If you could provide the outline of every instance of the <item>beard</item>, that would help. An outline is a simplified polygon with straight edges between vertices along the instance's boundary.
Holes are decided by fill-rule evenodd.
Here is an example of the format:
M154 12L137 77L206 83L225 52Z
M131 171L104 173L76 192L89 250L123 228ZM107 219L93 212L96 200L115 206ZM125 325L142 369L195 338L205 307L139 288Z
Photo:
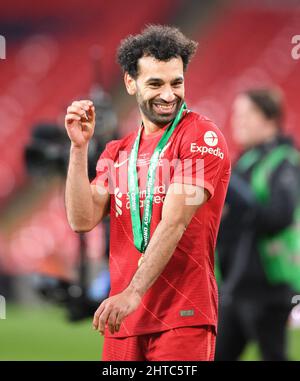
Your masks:
M156 125L162 127L171 122L176 116L182 105L184 101L182 98L178 97L172 102L166 102L158 98L148 100L144 100L138 92L137 96L137 100L139 107L142 112L147 118L150 121Z

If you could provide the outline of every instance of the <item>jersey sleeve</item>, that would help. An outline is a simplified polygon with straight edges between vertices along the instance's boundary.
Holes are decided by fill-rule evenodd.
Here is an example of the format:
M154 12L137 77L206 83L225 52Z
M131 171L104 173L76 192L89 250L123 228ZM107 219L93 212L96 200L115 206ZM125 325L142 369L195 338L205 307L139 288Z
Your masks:
M185 129L180 144L177 165L175 166L174 173L171 183L181 183L199 186L205 189L209 192L211 199L214 195L215 189L223 171L225 164L228 160L228 152L226 143L223 135L217 127L209 120L200 118L192 121Z

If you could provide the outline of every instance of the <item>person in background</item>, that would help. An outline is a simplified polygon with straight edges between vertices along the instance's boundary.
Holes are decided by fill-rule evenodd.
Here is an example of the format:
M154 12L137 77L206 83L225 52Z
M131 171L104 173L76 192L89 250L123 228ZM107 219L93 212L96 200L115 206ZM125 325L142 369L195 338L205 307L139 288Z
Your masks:
M263 360L286 360L286 329L288 317L292 306L291 301L294 291L288 282L271 282L267 275L267 269L262 259L260 243L262 237L274 237L292 224L298 199L299 179L299 166L289 158L298 154L291 139L283 135L282 126L283 110L281 93L274 89L259 89L247 91L237 96L233 104L232 117L233 138L244 150L234 168L229 187L226 202L226 207L221 224L218 243L218 259L221 276L220 287L220 303L218 332L216 348L216 360L237 360L250 340L255 340L258 344Z

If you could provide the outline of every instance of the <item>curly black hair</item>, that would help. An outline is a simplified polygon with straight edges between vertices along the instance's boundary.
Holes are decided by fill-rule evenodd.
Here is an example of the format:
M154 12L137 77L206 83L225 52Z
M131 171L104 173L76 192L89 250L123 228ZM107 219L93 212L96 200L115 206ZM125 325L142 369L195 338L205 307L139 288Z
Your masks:
M184 70L186 70L188 64L195 53L197 48L197 42L188 39L178 28L174 27L159 25L149 25L143 30L141 34L133 35L129 35L126 39L122 40L117 52L117 59L124 72L128 72L131 77L137 78L138 74L138 60L144 56L150 56L161 61L168 61L173 58L178 57L182 58Z

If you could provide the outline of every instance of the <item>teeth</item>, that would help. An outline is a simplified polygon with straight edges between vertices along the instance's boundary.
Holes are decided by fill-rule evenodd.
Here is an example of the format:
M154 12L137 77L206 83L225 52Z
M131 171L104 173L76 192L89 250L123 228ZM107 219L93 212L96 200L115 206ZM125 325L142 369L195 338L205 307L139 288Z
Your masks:
M160 109L167 110L173 108L174 105L167 105L169 106L163 105L157 105Z

